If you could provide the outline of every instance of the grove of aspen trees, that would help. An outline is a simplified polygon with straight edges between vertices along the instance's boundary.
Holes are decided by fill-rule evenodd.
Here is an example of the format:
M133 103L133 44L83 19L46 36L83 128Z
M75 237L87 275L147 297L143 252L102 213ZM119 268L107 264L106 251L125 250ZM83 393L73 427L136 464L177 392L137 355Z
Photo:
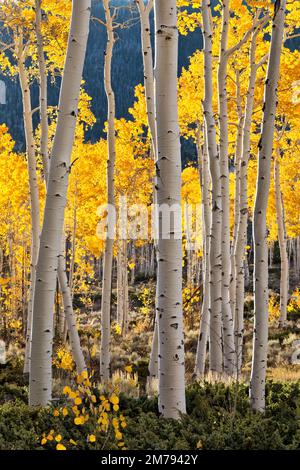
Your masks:
M0 0L0 450L94 450L126 456L126 451L191 451L197 456L199 465L204 450L300 450L300 0ZM129 44L138 52L138 61L123 59ZM135 86L126 84L129 70L137 77ZM130 104L125 115L117 105L126 99ZM131 33L138 27L138 38L132 46ZM191 45L192 55L186 55L182 43Z

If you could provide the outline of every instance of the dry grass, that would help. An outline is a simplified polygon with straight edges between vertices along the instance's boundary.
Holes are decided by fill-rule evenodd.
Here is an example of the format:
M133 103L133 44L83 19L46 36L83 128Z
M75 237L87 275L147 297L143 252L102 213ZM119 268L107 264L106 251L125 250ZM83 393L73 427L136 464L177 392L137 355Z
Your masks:
M267 373L267 377L275 381L282 382L286 382L299 381L300 379L300 365L289 365L285 366L280 366L273 368L268 369Z

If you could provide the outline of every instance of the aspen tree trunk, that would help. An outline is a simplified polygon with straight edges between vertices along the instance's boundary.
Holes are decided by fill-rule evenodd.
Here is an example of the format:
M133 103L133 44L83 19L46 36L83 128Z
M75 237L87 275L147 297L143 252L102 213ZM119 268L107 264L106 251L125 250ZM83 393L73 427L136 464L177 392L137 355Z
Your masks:
M212 216L209 247L210 290L209 294L210 328L209 365L211 371L218 374L222 372L222 332L221 317L222 299L221 294L222 275L221 252L222 207L221 186L220 159L216 136L216 123L214 117L212 101L213 99L213 77L212 36L210 2L209 0L203 0L202 7L203 24L204 46L204 72L205 96L203 104L206 127L206 135L212 185Z
M154 0L149 0L145 6L144 0L137 0L137 5L139 10L141 26L141 37L143 57L144 76L144 80L146 103L146 108L148 124L150 130L152 146L152 154L155 162L157 157L157 137L155 117L155 94L154 83L153 60L151 37L150 14L153 8ZM154 356L158 354L158 324L156 319L155 321L152 346L149 365L149 370L150 378L156 378L158 374L158 357ZM153 187L154 199L154 203L156 203L156 191ZM153 249L156 250L156 245Z
M158 272L156 306L159 340L159 407L164 417L178 419L181 413L185 413L186 409L185 398L185 375L182 300L182 243L181 220L181 153L177 101L178 36L176 0L155 0L155 31L156 53L155 80L155 96L157 135L156 184L156 199L159 211L164 206L170 208L175 216L170 221L170 227L160 226L162 214L158 215L156 222L158 226L157 254Z
M73 309L71 291L66 272L65 249L65 237L63 234L62 241L62 251L59 258L58 269L58 279L63 301L63 310L60 323L61 330L61 334L63 341L66 336L65 332L68 328L72 353L77 369L79 373L86 369L83 353L81 349L79 335L76 326L76 320ZM48 185L49 166L48 145L49 132L48 119L48 105L47 82L47 74L43 44L43 37L41 31L41 0L37 0L35 5L36 21L36 34L38 57L39 70L40 74L39 87L40 121L41 132L40 145L46 189Z
M157 318L155 318L154 332L153 334L151 350L149 365L149 378L150 384L153 379L157 379L158 375L158 340L159 342L158 334L158 329Z
M122 240L119 240L118 243L117 264L117 323L122 326L123 320L123 300L122 296L123 292L122 287L122 253L121 248Z
M72 354L76 366L77 371L80 375L86 368L85 359L81 348L79 336L76 323L76 319L74 314L71 293L68 282L66 271L65 244L65 238L63 235L62 239L63 243L62 244L61 252L59 256L58 269L58 276L59 284L63 299L64 316L65 316L69 337ZM64 333L64 328L63 329L62 334ZM64 327L65 323L64 321L63 326Z
M205 371L205 366L207 347L207 342L209 326L209 292L210 288L209 277L209 251L211 227L211 215L210 192L210 184L209 165L206 139L204 134L204 145L201 159L201 152L199 138L198 141L198 154L200 173L200 180L202 199L201 203L202 207L203 235L203 299L201 313L200 329L197 348L195 371L196 376L203 376Z
M235 299L234 326L237 367L237 376L240 372L242 363L242 351L244 327L244 304L245 282L245 258L247 239L248 201L248 186L247 177L248 165L250 154L251 123L253 111L255 86L257 71L260 64L256 64L255 60L257 44L257 37L258 31L255 31L252 36L249 56L250 66L250 70L243 125L242 158L241 156L239 176L240 176L240 185L239 189L240 193L239 201L240 201L238 216L238 222L236 240L234 251L234 255Z
M104 82L108 105L108 134L107 138L108 142L107 180L107 198L108 204L111 208L115 207L114 182L114 171L116 154L115 143L115 96L112 87L112 80L111 75L113 51L115 41L113 27L113 21L110 10L110 4L109 0L103 0L106 21L107 37L107 44L105 56L104 75ZM110 377L110 357L111 299L112 270L113 258L113 246L114 242L113 238L107 231L107 236L105 244L103 267L102 299L101 304L101 331L100 354L100 378L103 383L107 383Z
M155 114L155 100L154 85L153 62L152 48L151 41L151 37L150 14L153 8L154 0L149 0L145 6L144 0L137 0L137 5L139 10L141 26L141 37L143 57L144 79L147 118L151 136L153 157L155 157L156 151L156 137Z
M277 155L274 161L274 177L275 189L276 211L278 234L278 239L280 251L281 264L280 281L280 309L279 326L284 327L287 320L287 306L288 300L289 278L289 265L287 249L287 242L285 226L285 217L283 199L280 181L280 165L279 161L280 155L279 149L277 149Z
M88 35L91 6L91 0L73 0L72 17L62 84L60 94L58 119L54 140L50 165L48 186L36 276L36 285L34 299L31 358L30 371L29 404L45 406L51 401L52 367L53 306L55 287L62 236L70 167L70 159L73 145L78 109L78 102L84 62Z
M250 399L252 408L257 411L265 411L265 383L267 363L268 337L268 259L266 214L269 194L272 152L277 102L277 89L279 77L280 59L282 47L285 15L286 0L277 0L274 6L274 12L268 69L265 90L263 118L260 143L259 141L258 171L254 211L254 225L253 229L254 243L254 311L255 317L253 347L253 354L250 385Z
M124 305L124 312L123 329L125 336L128 332L129 322L129 299L128 278L128 272L127 245L127 240L125 240L125 250L126 255L125 260L124 281L124 298L125 296Z
M133 266L131 270L131 276L130 281L131 285L134 285L135 280L136 262L137 264L136 255L136 248L133 241L132 246L131 255Z
M295 253L296 251L296 262L297 276L299 280L300 264L300 258L299 254L300 250L300 239L298 236L295 243L296 247Z
M37 175L36 169L37 165L35 152L34 131L33 133L32 117L31 96L27 71L25 65L25 52L23 46L23 39L21 35L16 44L16 49L18 61L19 76L22 94L23 104L23 116L26 144L29 185L31 224L31 257L30 280L30 286L28 308L26 336L25 358L24 365L24 374L29 372L31 341L32 321L33 309L33 300L35 288L35 276L38 257L40 230L40 218L39 197Z
M39 88L40 98L39 96L41 134L40 145L40 151L42 159L43 164L44 176L46 182L48 180L49 168L48 143L48 138L49 134L48 129L48 112L47 108L48 104L47 83L47 74L45 57L43 43L43 38L41 30L41 0L35 0L36 36L37 48L39 71Z
M192 289L193 287L192 261L191 243L190 224L191 224L190 219L190 212L188 203L187 198L184 203L184 210L185 216L184 214L185 228L185 236L186 240L185 251L187 270L187 279L186 277L187 286Z
M230 296L231 265L230 254L230 209L229 186L228 138L228 117L227 94L227 68L229 55L227 49L230 13L229 12L229 6L230 0L223 0L222 25L219 60L218 77L219 122L220 140L220 161L221 183L222 205L222 222L221 243L222 265L222 290L221 288L222 304L223 340L224 348L224 371L229 375L233 375L235 371L235 351L233 321L233 317L231 309Z
M117 263L117 321L121 327L123 335L126 335L128 330L128 279L127 262L128 264L127 255L127 240L119 240L118 248Z
M234 251L236 243L238 228L240 204L240 167L242 151L243 129L243 123L244 119L242 106L242 102L240 80L240 70L236 69L236 109L238 120L234 165L235 171L234 204L234 221L233 236L231 250L231 271L230 294L230 299L231 311L233 315L233 322L234 320L235 305L236 293L236 276L234 264Z

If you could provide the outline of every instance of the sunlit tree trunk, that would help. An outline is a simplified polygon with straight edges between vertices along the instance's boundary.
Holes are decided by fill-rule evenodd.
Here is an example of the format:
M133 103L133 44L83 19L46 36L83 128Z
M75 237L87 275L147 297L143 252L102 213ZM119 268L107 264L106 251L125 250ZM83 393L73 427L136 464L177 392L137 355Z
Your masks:
M150 358L149 365L149 376L150 382L158 377L158 330L157 319L155 319L154 331L152 341Z
M128 330L128 320L129 322L128 313L128 273L127 266L128 262L127 255L127 240L125 239L123 240L119 240L118 244L117 265L117 321L121 327L123 335L126 335Z
M276 211L277 224L281 263L280 280L280 309L279 326L284 327L287 320L287 306L288 300L289 278L289 265L287 249L287 244L285 224L285 215L283 197L281 190L280 173L280 165L279 161L280 157L280 152L278 147L277 150L277 154L274 161L274 177L275 189Z
M141 38L143 58L145 95L146 101L146 108L148 124L151 136L152 148L152 153L154 160L156 160L157 144L157 140L155 116L155 97L154 82L153 59L153 54L151 40L151 35L150 14L153 8L154 0L148 0L145 5L144 0L137 0L140 17L141 29ZM158 373L158 357L154 356L158 354L158 324L156 319L155 321L153 338L149 364L149 373L150 379L156 378ZM154 187L154 203L156 200L156 193Z
M104 82L108 105L108 149L107 172L107 201L110 208L115 207L114 180L114 173L116 153L115 142L115 96L112 87L112 80L111 76L113 51L115 40L113 26L113 19L110 10L110 0L103 0L106 21L107 39L107 45L105 54L104 77ZM101 308L101 331L100 354L100 378L103 383L107 383L110 377L110 346L111 304L112 265L113 263L113 248L114 240L111 234L107 232L105 243L103 267L102 295Z
M249 57L250 65L250 70L245 109L245 114L243 122L243 128L242 155L240 163L239 175L240 179L239 192L240 190L237 231L234 249L234 265L235 291L233 294L235 298L234 304L235 308L234 315L234 325L235 341L237 361L237 374L239 375L242 363L242 352L244 325L244 303L245 281L245 258L247 239L248 201L248 190L247 175L250 152L251 124L254 102L254 96L257 70L260 64L256 64L255 58L256 54L258 30L253 33L251 41Z
M33 306L33 302L35 287L35 276L38 257L40 230L40 218L39 195L38 183L36 167L37 166L32 118L31 96L28 75L25 65L26 54L23 45L23 41L22 34L16 41L16 53L18 61L19 77L21 87L23 103L23 117L26 143L27 161L29 185L31 224L31 257L30 280L30 284L28 308L27 320L26 337L25 357L24 366L24 374L29 372L31 341Z
M218 76L219 123L220 141L220 161L221 183L222 205L221 242L222 276L222 290L221 288L222 306L223 339L224 355L224 371L229 375L233 375L235 368L235 353L233 321L233 317L231 309L230 296L231 265L230 252L230 209L229 186L228 136L228 117L227 94L227 68L229 55L227 50L230 14L229 7L230 0L223 0L222 23L222 28L220 46Z
M58 276L59 284L63 300L64 316L66 321L72 354L76 367L77 371L79 374L86 370L86 366L84 356L81 348L79 336L76 323L76 318L73 311L73 307L71 293L68 282L66 270L65 245L65 238L63 235L62 239L62 243L61 252L59 257L58 270ZM64 321L63 323L62 335L64 332Z
M236 109L238 121L237 126L237 130L235 150L234 166L235 172L234 199L234 221L233 234L231 248L231 269L230 292L230 299L231 311L234 316L235 309L236 278L234 263L234 251L237 237L239 216L240 204L240 167L242 151L243 129L243 123L244 119L242 105L240 77L241 72L237 68L236 73Z
M48 104L47 81L47 73L42 34L41 29L41 0L35 0L35 19L36 23L35 25L37 48L39 72L39 107L41 132L40 149L43 165L44 176L46 181L48 180L49 168L48 141L49 132L48 129L48 112L47 108Z
M210 288L209 292L210 330L209 363L210 370L214 373L222 373L222 329L221 320L222 296L221 288L222 280L221 247L222 211L220 159L216 136L216 124L213 109L213 71L211 15L210 4L209 0L203 0L202 8L203 24L204 46L204 72L205 96L203 104L206 127L206 134L212 186L212 203L211 201L212 215L209 251Z
M207 343L209 327L209 292L210 288L209 279L209 250L211 227L211 213L210 192L211 182L210 184L209 165L206 138L204 134L204 140L203 151L201 151L199 139L197 144L200 175L200 181L202 198L201 202L202 206L203 238L203 297L201 313L200 328L197 349L195 369L196 375L203 376L205 371L205 366L207 347Z
M144 82L146 103L147 119L151 135L153 156L155 156L156 150L156 137L155 114L155 105L154 84L153 61L153 57L151 41L151 37L150 14L153 8L153 0L148 0L145 5L144 0L137 0L137 5L139 10L141 26L141 37L143 58L144 78Z
M44 49L43 44L43 38L41 30L41 0L36 0L36 7L35 11L36 17L36 33L38 56L39 71L40 75L39 80L39 94L40 116L40 146L46 189L48 185L49 166L48 145L49 132L48 119L48 105L47 82L47 74ZM58 280L63 302L63 310L60 323L62 340L65 338L65 331L69 329L69 335L72 353L78 372L81 372L86 369L84 358L81 348L79 336L76 325L76 319L73 309L71 291L66 272L65 247L65 237L63 234L62 241L62 251L59 258L58 269Z
M254 311L255 317L252 366L250 384L250 398L252 409L259 411L265 411L265 385L267 362L268 338L268 260L267 237L266 216L270 184L271 163L277 101L277 92L285 16L286 0L277 0L274 6L274 12L268 69L265 87L264 108L260 143L259 141L258 170L254 211L254 225L253 229L254 243Z
M73 0L73 9L63 77L60 94L58 118L52 151L44 217L36 275L36 284L34 300L30 373L29 404L45 406L50 402L52 393L52 348L53 326L53 306L56 281L63 229L70 167L70 159L72 151L78 110L78 102L88 35L91 6L91 0Z
M171 209L174 216L170 222L170 228L165 224L161 224L163 217L159 214L156 221L158 230L157 250L158 276L157 284L156 306L159 340L159 404L162 415L168 418L179 418L180 414L186 412L185 397L185 376L182 299L182 244L181 221L181 162L180 139L178 120L177 95L178 39L176 0L155 0L155 31L156 53L155 80L155 96L157 135L156 181L156 200L159 210L165 207Z

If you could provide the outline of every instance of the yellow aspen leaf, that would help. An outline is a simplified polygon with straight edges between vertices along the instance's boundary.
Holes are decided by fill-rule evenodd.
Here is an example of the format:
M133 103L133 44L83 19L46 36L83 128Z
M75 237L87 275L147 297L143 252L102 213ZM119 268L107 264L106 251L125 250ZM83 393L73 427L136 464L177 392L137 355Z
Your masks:
M112 394L109 399L112 404L115 405L119 404L119 398L114 394Z
M80 425L84 424L85 420L83 416L78 416L74 418L74 422L76 425Z
M56 450L61 451L65 451L66 449L66 447L62 444L59 443L58 445L57 443Z
M71 390L69 386L65 386L63 390L63 392L66 396L67 395L71 392Z

